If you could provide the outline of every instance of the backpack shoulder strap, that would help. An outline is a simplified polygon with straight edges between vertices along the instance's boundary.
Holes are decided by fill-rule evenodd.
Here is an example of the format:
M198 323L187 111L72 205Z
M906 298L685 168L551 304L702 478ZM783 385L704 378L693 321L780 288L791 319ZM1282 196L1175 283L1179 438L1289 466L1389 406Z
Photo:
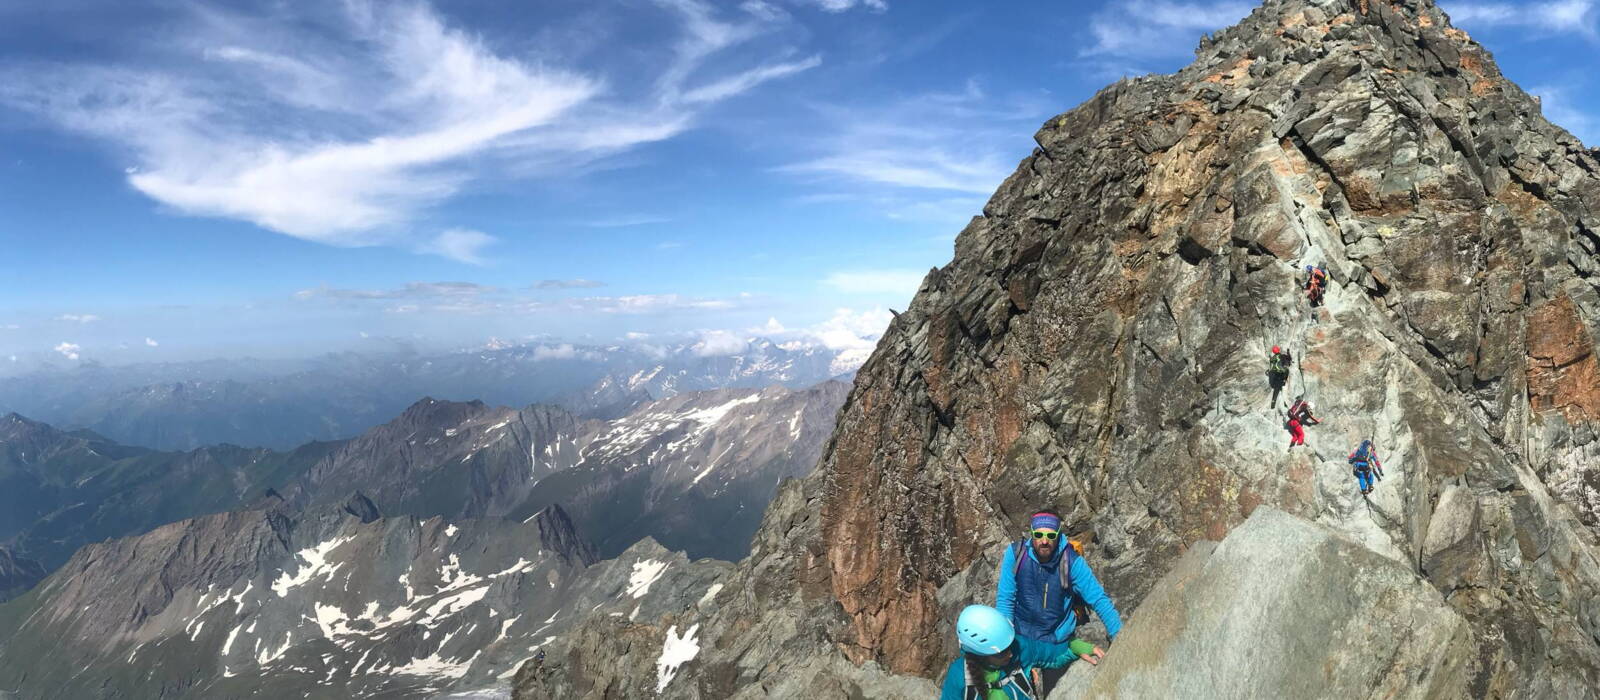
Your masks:
M1070 593L1072 589L1070 581L1070 569L1074 559L1080 556L1077 552L1075 546L1071 541L1063 539L1063 552L1061 560L1057 567L1060 584L1063 590Z
M1022 563L1027 551L1024 539L1013 542L1010 546L1013 557L1013 576L1015 577L1020 571Z

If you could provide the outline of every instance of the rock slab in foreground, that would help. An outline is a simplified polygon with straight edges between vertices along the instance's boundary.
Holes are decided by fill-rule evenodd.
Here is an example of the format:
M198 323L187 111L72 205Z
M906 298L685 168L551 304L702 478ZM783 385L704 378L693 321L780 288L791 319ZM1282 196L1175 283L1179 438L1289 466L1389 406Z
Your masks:
M1261 507L1219 545L1197 545L1151 590L1099 668L1076 663L1050 698L1119 697L1255 697L1426 698L1467 697L1468 664L1476 655L1468 623L1443 602L1439 593L1405 567L1327 529L1273 508Z

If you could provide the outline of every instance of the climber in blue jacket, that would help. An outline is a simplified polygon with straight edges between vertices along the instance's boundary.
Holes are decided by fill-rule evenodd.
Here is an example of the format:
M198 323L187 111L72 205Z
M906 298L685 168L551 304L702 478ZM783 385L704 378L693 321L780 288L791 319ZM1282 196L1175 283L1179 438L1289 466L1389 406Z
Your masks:
M1067 641L1078 626L1087 623L1088 609L1093 609L1103 622L1109 636L1113 641L1121 629L1121 619L1111 599L1106 594L1083 557L1061 536L1061 517L1052 511L1041 511L1030 518L1031 541L1026 539L1008 545L1001 562L995 607L1013 623L1019 637L1056 643Z
M969 605L958 617L956 633L962 653L949 665L941 687L940 700L1044 700L1047 691L1039 685L1037 670L1062 668L1078 657L1096 664L1099 658L1092 655L1093 646L1080 640L1058 644L1015 637L1011 622L997 610L983 605Z

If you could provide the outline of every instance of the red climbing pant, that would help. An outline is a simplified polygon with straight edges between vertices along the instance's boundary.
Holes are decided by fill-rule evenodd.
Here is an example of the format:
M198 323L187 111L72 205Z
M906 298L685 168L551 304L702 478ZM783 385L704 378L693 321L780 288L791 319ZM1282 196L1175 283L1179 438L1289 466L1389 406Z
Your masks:
M1298 419L1289 419L1287 426L1291 434L1291 440L1290 447L1304 445L1304 431Z

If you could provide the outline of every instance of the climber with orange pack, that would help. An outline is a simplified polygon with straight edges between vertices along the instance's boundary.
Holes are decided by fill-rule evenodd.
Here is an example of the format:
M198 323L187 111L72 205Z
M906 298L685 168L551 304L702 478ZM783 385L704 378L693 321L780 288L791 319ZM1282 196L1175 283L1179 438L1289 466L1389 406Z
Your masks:
M1321 305L1327 282L1327 272L1324 266L1312 266L1308 265L1305 269L1307 277L1303 287L1306 291L1310 306L1314 308Z

